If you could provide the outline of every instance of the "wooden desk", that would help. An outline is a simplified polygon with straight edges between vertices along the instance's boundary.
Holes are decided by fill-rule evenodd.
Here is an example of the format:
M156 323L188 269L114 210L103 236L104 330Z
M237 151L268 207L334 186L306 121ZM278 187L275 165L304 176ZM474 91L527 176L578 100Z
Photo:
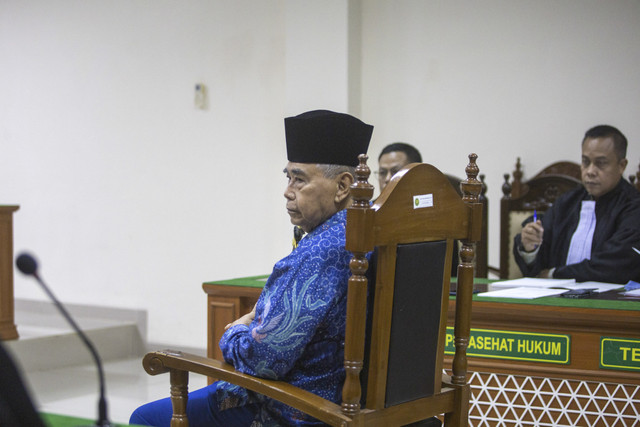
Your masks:
M13 212L19 209L19 206L6 206L2 205L0 208L0 339L5 340L14 339L18 339L18 334L14 319L13 256Z
M521 354L506 353L478 356L473 355L478 349L468 348L468 366L472 376L470 380L473 396L470 414L471 424L491 426L502 422L506 425L570 425L587 426L640 425L640 302L627 300L589 299L577 300L559 297L511 301L502 299L474 297L472 312L472 336L480 337L497 333L512 339L515 347L520 339L545 340L549 333L567 343L568 354L559 356L553 361L535 361L535 354L529 360ZM623 347L629 349L615 354L607 353L611 342L624 342ZM532 345L528 348L544 356L544 342L538 346ZM611 360L612 356L626 356L626 363ZM451 300L449 316L452 321L455 304ZM451 363L451 356L447 356L446 363ZM637 349L634 357L633 348Z
M577 300L553 297L530 300L509 300L474 296L472 313L472 334L479 343L478 337L489 334L502 334L512 340L512 346L517 347L518 339L531 341L531 349L535 352L537 334L557 336L566 346L568 353L553 361L534 361L520 355L493 354L488 357L474 355L477 349L470 345L467 353L473 397L470 412L470 423L477 426L511 425L534 425L541 426L574 425L585 426L640 425L640 301L624 301L600 299ZM218 344L226 324L249 312L257 300L267 276L204 283L203 288L208 297L208 357L222 359ZM638 348L636 367L601 367L601 341L608 338L625 339L632 341L624 348ZM452 296L449 312L450 323L453 324L455 301ZM629 359L635 354L630 349L626 354ZM451 356L444 359L446 365L451 363ZM545 346L539 345L538 349L543 354Z

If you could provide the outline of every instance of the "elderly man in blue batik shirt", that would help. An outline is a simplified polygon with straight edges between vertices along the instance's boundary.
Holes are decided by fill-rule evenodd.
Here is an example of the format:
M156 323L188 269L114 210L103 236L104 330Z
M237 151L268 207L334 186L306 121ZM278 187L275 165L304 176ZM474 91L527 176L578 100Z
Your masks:
M288 162L284 170L288 183L285 191L286 207L292 223L307 233L290 255L277 262L253 311L229 324L220 342L220 347L226 361L242 372L259 377L284 381L340 404L342 384L344 380L344 349L347 289L351 254L345 249L346 208L351 204L350 186L354 181L357 156L367 151L373 127L347 114L318 110L285 119ZM318 421L292 408L232 384L220 381L189 394L187 410L190 426L231 426L320 425ZM130 423L168 427L171 416L171 404L168 398L139 407L131 417Z

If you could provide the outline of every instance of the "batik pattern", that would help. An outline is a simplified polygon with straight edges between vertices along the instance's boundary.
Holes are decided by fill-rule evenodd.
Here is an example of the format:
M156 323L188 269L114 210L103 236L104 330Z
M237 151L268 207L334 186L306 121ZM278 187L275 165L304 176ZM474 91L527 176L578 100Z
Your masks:
M351 254L345 248L346 210L336 214L305 236L294 251L276 264L257 303L255 319L249 326L237 325L227 330L221 339L220 346L225 360L240 371L254 376L285 381L337 403L341 401L341 390L344 379L344 343L347 287ZM254 426L278 424L293 425L314 425L317 421L294 409L231 384L224 383L217 387L216 398L220 409L243 405L249 402L262 402L262 410L256 416Z

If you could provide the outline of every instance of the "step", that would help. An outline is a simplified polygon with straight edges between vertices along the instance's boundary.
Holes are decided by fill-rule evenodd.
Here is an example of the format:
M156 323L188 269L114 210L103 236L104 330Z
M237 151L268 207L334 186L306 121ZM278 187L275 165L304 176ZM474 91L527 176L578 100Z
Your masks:
M15 321L20 337L16 340L5 341L5 345L10 349L23 371L45 370L93 363L93 357L81 339L53 304L45 301L22 300L15 299ZM146 311L93 306L65 304L67 310L94 346L103 362L140 356L145 353L146 321Z

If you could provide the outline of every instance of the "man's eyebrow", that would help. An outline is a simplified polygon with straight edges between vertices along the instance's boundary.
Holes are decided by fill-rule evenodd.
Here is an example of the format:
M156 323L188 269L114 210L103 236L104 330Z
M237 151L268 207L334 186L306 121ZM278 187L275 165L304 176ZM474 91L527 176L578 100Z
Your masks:
M292 168L291 170L287 170L287 168L283 168L283 173L292 175L303 176L303 177L308 175L301 169L299 168Z
M587 159L591 161L599 161L606 160L609 158L606 156L597 156L593 158L588 157L583 155L582 157L583 159Z

